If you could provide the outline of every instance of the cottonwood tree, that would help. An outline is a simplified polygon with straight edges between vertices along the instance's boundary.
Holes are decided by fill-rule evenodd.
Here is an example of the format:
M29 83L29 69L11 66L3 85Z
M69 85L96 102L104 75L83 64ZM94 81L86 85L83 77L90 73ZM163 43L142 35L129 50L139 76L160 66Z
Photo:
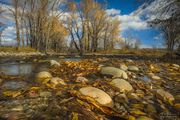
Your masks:
M74 45L77 50L81 55L85 52L96 52L103 42L104 40L104 45L105 49L112 47L114 43L113 42L119 35L119 24L120 24L119 20L115 19L113 19L109 16L107 14L104 6L93 0L83 0L79 3L74 1L75 2L69 2L68 4L69 16L67 20L66 19L67 28L71 37L71 46Z

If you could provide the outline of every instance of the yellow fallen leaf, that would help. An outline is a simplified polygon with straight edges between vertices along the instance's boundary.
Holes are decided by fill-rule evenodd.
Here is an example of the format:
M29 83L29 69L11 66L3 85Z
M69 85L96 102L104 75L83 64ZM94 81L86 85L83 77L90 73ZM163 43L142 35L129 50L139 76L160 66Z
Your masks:
M177 109L180 109L180 103L177 103L173 106Z
M41 88L39 87L31 87L30 90L39 90Z
M18 96L22 94L21 93L20 91L7 91L3 92L3 95L7 97L13 97L13 98Z
M78 120L78 113L74 112L72 112L72 120Z
M130 115L129 117L128 115L128 120L136 120L136 118L135 117Z
M137 115L147 115L145 113L139 110L133 110L129 112L132 114Z

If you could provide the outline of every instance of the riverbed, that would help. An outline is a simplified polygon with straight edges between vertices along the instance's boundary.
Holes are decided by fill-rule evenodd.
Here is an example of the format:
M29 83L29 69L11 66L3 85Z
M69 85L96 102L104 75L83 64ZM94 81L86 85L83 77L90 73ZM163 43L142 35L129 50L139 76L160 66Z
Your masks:
M86 118L90 120L93 119L137 119L141 120L154 119L161 119L163 116L166 120L170 114L175 119L179 118L179 105L180 99L179 95L180 87L180 65L167 62L161 62L158 60L146 60L123 58L125 59L115 58L108 58L104 57L94 58L69 57L66 58L58 56L54 57L49 57L29 58L23 57L25 58L12 59L4 58L0 60L0 73L1 71L0 80L0 92L1 97L0 102L0 115L1 119L23 119L70 119L82 119ZM97 94L95 90L102 90L105 95L110 97L110 99L113 104L112 106L108 106L92 96L90 94ZM87 87L93 87L95 93L85 93L78 91L82 88L91 89ZM44 79L42 75L40 80L37 79L37 75L43 71L46 77ZM50 63L51 60L53 60L53 64ZM103 100L109 99L105 97ZM92 98L87 98L88 95Z

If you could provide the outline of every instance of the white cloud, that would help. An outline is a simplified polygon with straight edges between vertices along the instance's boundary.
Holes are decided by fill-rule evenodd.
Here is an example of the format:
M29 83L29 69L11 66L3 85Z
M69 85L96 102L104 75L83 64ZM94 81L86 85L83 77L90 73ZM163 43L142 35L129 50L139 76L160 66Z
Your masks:
M6 39L6 41L15 39L16 34L15 36L16 32L16 31L14 27L12 26L7 27L4 31L3 30L2 37L5 41Z
M108 9L107 8L106 13L111 16L112 14L112 16L117 15L118 15L122 12L121 11L113 8L112 9Z
M139 16L135 16L130 14L131 15L120 15L118 16L121 22L121 30L133 29L136 30L142 30L147 29L147 25L146 21L141 20Z

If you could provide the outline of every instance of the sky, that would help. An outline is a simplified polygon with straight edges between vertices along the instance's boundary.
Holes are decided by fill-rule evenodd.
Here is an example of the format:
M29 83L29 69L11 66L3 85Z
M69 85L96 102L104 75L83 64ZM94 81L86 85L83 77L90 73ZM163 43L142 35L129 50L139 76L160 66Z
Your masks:
M138 0L106 0L108 4L107 5L107 10L106 10L108 14L113 15L119 18L121 22L121 26L120 27L121 31L120 36L125 39L125 38L129 37L133 37L140 40L141 42L141 48L161 47L163 47L164 43L163 36L159 30L157 29L148 27L147 20L148 19L142 19L142 16L145 15L150 12L153 8L158 7L156 3L149 5L145 12L145 10L141 10L141 6L145 3L142 2L143 0L140 0L141 2L137 2ZM12 20L6 20L6 23L8 26L3 33L3 37L8 41L12 41L12 39L15 39L15 30L11 21ZM7 2L7 0L0 0L0 2ZM149 19L152 18L153 15L148 15ZM105 0L98 0L98 2L102 2ZM154 0L158 2L162 1L164 0Z
M108 4L108 9L119 10L119 14L116 15L120 17L121 25L121 33L120 33L123 38L125 38L129 36L136 37L134 38L140 39L142 45L140 46L144 48L145 47L164 47L164 39L162 33L157 29L149 27L148 26L146 22L146 20L141 19L142 15L141 17L142 14L137 15L133 16L132 14L133 14L140 9L140 7L144 4L143 0L140 1L142 2L137 2L137 0L107 0ZM104 0L98 0L101 2ZM150 7L153 8L153 7L154 6Z

